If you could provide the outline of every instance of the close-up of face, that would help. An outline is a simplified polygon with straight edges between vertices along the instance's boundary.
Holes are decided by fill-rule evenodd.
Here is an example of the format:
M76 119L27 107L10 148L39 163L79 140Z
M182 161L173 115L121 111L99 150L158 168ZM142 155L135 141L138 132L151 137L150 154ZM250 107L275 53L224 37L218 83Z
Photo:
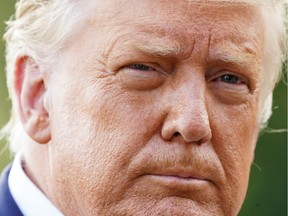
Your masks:
M45 193L65 215L236 215L240 209L246 193L251 163L259 129L258 103L259 99L263 42L263 26L260 9L246 4L239 5L214 3L204 4L182 1L172 2L150 1L124 1L90 2L80 31L75 34L70 45L64 48L56 64L52 68L52 72L45 80L44 104L48 114L51 137L47 146L49 168L45 172L47 184L41 188Z
M261 92L262 67L264 46L263 23L261 8L244 3L239 4L214 2L204 3L185 1L146 0L142 1L88 1L81 25L71 38L71 42L61 50L61 55L57 56L57 63L50 68L50 74L44 77L45 88L42 93L49 126L45 142L47 166L42 177L33 176L35 182L45 181L46 183L39 186L52 202L66 215L237 215L242 205L247 189L249 174L259 130L259 100Z

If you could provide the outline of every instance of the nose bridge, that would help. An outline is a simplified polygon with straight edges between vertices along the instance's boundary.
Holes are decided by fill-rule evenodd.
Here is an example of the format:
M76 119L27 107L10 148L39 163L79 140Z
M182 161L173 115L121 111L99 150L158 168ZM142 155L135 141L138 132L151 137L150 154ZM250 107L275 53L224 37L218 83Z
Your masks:
M185 85L181 85L181 86L178 93L176 89L176 92L177 98L174 105L176 109L172 111L178 116L178 121L183 121L182 124L189 124L189 127L193 127L197 125L200 126L208 123L208 112L206 108L206 91L204 83L199 80L196 81L198 82L187 82Z
M203 78L194 76L188 79L182 80L178 86L174 86L173 92L170 96L170 111L165 122L163 126L162 134L163 138L170 140L175 136L181 135L183 139L187 142L195 142L199 143L207 142L211 137L211 132L210 128L208 111L206 105L206 82L204 76Z

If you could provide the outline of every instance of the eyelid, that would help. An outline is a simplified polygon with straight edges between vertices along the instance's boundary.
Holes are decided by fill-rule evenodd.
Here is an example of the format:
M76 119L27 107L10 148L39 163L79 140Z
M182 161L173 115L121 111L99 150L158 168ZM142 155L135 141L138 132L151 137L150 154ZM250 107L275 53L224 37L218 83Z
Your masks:
M155 71L156 69L152 66L148 65L150 64L140 63L131 63L133 64L128 64L123 67L126 68L137 70L142 71L141 69L133 68L133 66L140 65L145 66L151 69L153 70L151 71ZM145 71L144 69L143 71Z
M239 104L243 103L247 100L247 96L252 93L251 87L249 85L249 81L247 77L233 71L222 69L223 70L218 70L210 71L209 76L205 78L207 81L212 94L221 102L227 104ZM219 79L225 75L231 75L237 77L240 81L240 83L231 83L220 80Z
M143 71L144 74L145 70L136 69L135 67L135 69L130 67L131 66L139 64L140 65L144 65L152 69L153 70L149 70L145 71L147 72L151 71L149 72L155 71L160 73L164 75L167 75L167 73L160 65L156 63L142 62L134 62L136 63L131 63L127 64L120 68L120 70L123 69L127 69L136 70L140 72Z
M226 75L231 75L239 78L240 81L249 86L249 82L248 78L247 78L244 76L229 70L223 69L221 70L219 70L215 72L209 73L210 75L211 73L211 77L208 78L208 81L214 81L221 77L221 76Z
M121 67L118 71L117 75L122 84L122 86L128 89L141 91L152 90L157 88L161 86L165 81L166 77L166 73L158 66L151 66L156 64L146 63L130 63ZM149 67L149 70L134 69L129 66L136 65L136 64L143 65Z

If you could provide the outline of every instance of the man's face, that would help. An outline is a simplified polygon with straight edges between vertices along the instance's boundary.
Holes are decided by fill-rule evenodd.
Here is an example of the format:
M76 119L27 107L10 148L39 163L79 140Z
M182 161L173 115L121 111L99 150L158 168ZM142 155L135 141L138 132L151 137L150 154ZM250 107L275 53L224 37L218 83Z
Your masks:
M218 3L196 3L185 1L144 0L126 1L92 1L84 7L90 8L83 25L74 37L72 43L63 50L47 85L47 94L52 137L49 146L49 171L50 181L47 187L49 196L66 215L237 215L244 199L258 131L258 109L259 85L261 78L261 55L263 44L263 26L261 20L260 10L252 6Z

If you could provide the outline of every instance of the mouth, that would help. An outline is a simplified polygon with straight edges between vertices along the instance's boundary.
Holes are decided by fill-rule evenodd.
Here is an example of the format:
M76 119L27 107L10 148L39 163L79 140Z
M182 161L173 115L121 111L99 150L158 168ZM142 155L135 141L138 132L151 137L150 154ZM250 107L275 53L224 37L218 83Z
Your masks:
M209 179L204 178L200 176L190 174L186 173L162 173L158 174L146 174L147 179L148 178L154 183L164 187L180 191L193 191L201 189L203 189L212 183Z
M194 175L187 173L163 173L159 174L155 174L153 175L166 178L170 178L182 180L205 180L204 178Z
M169 152L156 157L151 153L142 153L140 158L134 159L130 169L131 174L135 179L139 179L146 185L150 185L152 189L155 187L173 194L178 194L179 192L189 194L196 192L202 193L208 190L213 189L211 190L219 189L219 185L223 184L225 179L225 174L216 156L214 158L212 154L209 157L205 154L204 156L198 152L192 151L189 154L185 153L173 154Z

